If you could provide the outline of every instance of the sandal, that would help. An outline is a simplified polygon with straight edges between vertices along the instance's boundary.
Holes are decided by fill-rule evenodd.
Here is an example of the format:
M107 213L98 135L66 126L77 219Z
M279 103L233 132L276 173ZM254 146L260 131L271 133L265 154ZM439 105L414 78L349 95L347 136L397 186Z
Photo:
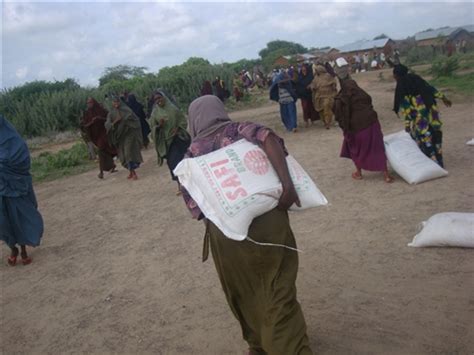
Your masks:
M352 174L352 178L356 180L362 180L363 178L361 174L357 172L353 172Z
M15 266L17 261L17 256L9 256L7 260L8 265L13 266Z
M385 182L391 184L389 183L393 183L394 182L394 178L391 176L385 176L384 179Z
M103 173L102 172L98 174L98 178L101 179L105 178L104 177Z
M32 263L32 258L27 256L28 257L24 258L22 256L22 263L23 265L27 265Z

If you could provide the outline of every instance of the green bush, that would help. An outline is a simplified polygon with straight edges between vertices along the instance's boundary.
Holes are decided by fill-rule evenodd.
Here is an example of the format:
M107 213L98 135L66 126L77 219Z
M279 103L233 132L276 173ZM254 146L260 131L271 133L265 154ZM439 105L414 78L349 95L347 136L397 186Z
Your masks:
M39 181L69 174L87 169L91 166L92 162L89 161L87 146L83 142L74 144L71 148L62 150L56 153L46 152L41 153L39 156L32 158L31 165L31 172L34 180Z
M407 53L406 59L406 63L410 65L416 64L420 64L426 62L432 61L435 57L436 56L433 52L432 48L430 47L414 47L410 49L409 49Z
M459 67L459 59L455 56L445 58L440 58L434 61L431 67L430 72L435 78L444 77L451 77L454 73Z

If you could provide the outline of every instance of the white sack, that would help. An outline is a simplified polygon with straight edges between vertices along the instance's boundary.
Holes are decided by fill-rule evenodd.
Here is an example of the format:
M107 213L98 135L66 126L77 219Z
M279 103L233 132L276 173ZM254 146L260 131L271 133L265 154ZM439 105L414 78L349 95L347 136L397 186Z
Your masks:
M236 240L244 240L247 236L249 226L254 218L267 212L276 207L282 192L282 187L278 177L266 155L262 149L243 139L232 144L208 154L193 158L182 160L174 171L180 182L184 186L206 217L212 221L227 237ZM325 197L319 190L309 176L293 157L288 156L287 161L290 173L301 203L302 207L292 206L290 210L299 210L328 204Z
M474 138L473 138L467 142L465 143L468 145L474 146Z
M463 247L474 248L474 213L445 212L447 213L443 213L435 214L426 221L422 222L422 230L414 238L412 242L407 246L418 247L440 246Z
M415 184L441 177L447 176L448 172L442 168L435 162L426 156L424 154L408 133L402 131L384 137L385 148L388 161L397 174L410 184Z

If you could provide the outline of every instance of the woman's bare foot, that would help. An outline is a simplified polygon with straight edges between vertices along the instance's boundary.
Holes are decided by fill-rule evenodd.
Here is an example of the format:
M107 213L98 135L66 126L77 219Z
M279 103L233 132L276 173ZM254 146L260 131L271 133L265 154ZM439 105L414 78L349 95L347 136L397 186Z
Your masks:
M31 256L30 258L27 254L26 247L23 245L21 245L21 257L23 265L27 265L31 263L32 261Z
M384 172L384 181L387 183L392 183L394 182L394 178L387 172Z
M105 178L104 177L104 175L102 171L98 174L98 178L101 179Z
M7 261L8 265L13 266L15 266L17 261L17 257L19 253L19 251L17 247L13 247L12 249L11 247L11 254L8 258Z
M362 174L358 171L356 171L352 173L352 178L356 180L361 180L363 179Z

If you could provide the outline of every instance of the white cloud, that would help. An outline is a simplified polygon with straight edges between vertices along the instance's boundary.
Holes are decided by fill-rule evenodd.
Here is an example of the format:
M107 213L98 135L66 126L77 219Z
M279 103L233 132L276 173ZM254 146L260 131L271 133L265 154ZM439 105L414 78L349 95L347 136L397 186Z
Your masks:
M47 12L42 11L42 6L32 3L12 3L6 2L4 5L3 29L5 34L14 34L33 35L44 31L53 32L63 29L75 22L75 18L72 13L68 13L61 8L55 8L48 6L49 8Z
M15 73L16 77L21 80L22 79L23 79L27 76L28 72L28 67L24 66L17 69Z
M425 28L472 23L472 3L455 3L450 6L440 3L416 3L406 4L371 2L310 2L280 3L243 2L235 3L134 2L118 3L112 1L88 2L66 1L52 2L5 2L3 8L3 85L10 86L39 78L46 80L62 80L68 77L75 77L83 84L95 84L104 68L120 64L126 64L149 67L152 72L164 66L176 65L192 56L201 56L212 62L233 61L244 58L258 58L258 53L270 40L281 39L301 43L307 47L332 46L345 44L363 38L371 38L383 32L395 38L403 38Z
M48 67L44 68L41 68L38 72L38 79L45 80L52 78L53 72L52 68Z

